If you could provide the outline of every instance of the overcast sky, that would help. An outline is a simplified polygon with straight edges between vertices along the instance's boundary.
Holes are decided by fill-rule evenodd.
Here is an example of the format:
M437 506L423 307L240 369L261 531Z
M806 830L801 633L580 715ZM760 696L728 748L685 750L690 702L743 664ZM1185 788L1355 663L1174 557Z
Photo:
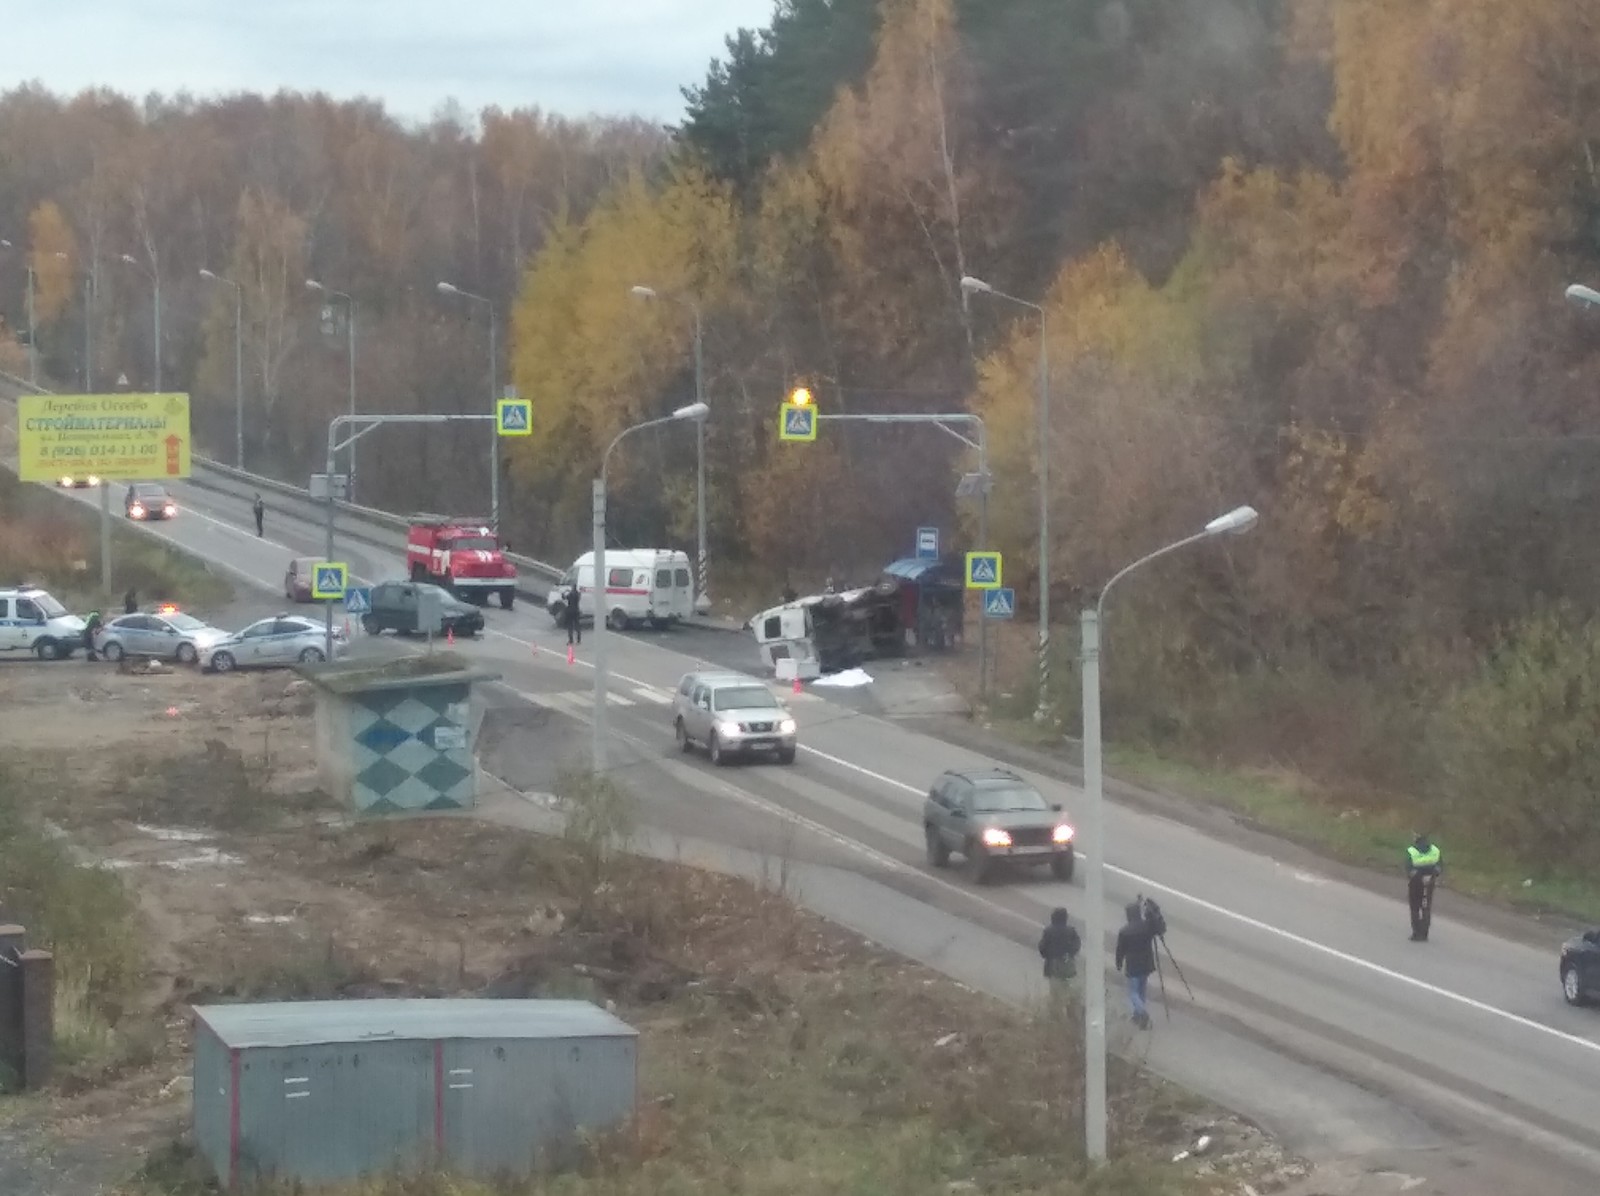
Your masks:
M722 54L724 37L740 26L766 26L774 0L319 0L34 0L4 20L0 89L34 79L55 92L73 92L96 84L141 97L152 91L206 96L237 91L322 90L342 99L362 95L380 98L401 119L426 120L447 98L459 101L471 114L491 104L506 108L533 106L569 115L636 113L668 123L682 114L681 86L702 82L711 59Z

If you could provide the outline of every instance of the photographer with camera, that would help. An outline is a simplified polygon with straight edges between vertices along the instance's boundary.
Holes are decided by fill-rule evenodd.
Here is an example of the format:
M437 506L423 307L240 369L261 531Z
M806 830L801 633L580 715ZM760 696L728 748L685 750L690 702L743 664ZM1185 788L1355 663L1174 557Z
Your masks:
M1132 1019L1143 1030L1151 1027L1146 1001L1148 978L1157 968L1156 941L1166 934L1166 924L1159 906L1151 899L1137 899L1126 907L1127 923L1119 930L1115 950L1116 968L1125 975Z

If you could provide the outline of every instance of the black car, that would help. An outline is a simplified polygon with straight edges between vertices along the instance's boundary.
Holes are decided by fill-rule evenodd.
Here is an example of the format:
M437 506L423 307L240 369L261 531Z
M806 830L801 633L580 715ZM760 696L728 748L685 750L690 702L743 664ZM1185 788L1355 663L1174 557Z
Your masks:
M374 586L371 591L371 610L362 616L362 628L370 634L378 634L387 629L401 635L424 634L447 635L473 636L481 632L486 624L481 610L458 599L441 587L425 583L389 582ZM421 624L422 611L432 602L436 602L437 620L431 628Z
M131 520L142 521L173 518L177 511L175 502L163 486L153 483L136 483L128 488L125 498L125 516Z
M1559 972L1564 996L1569 1004L1580 1005L1600 999L1600 928L1594 928L1565 942L1560 953Z
M1074 829L1063 817L1060 804L1051 804L1021 776L1003 768L946 771L935 781L923 806L928 861L937 868L946 866L953 851L962 855L972 880L983 884L1000 863L1049 864L1056 880L1070 881L1075 866Z

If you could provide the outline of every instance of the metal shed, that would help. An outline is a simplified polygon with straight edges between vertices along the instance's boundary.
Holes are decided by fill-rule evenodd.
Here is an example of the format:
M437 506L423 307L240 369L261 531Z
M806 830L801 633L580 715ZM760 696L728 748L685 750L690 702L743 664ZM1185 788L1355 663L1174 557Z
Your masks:
M324 1183L436 1167L464 1176L526 1175L542 1162L558 1162L581 1134L618 1128L634 1114L637 1089L637 1031L589 1002L552 1000L433 1000L415 999L264 1003L196 1007L193 1100L198 1147L228 1187L269 1179Z

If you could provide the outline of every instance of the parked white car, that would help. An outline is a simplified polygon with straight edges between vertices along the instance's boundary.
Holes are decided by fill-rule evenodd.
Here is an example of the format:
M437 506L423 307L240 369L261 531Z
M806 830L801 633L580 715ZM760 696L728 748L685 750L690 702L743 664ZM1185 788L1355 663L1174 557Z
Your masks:
M260 620L210 645L200 656L201 667L207 671L223 673L242 668L285 667L298 663L321 663L327 658L324 625L306 617L281 614ZM332 646L336 657L344 655L348 649L348 642L341 628L335 627Z
M72 614L47 592L35 586L0 588L0 652L32 652L42 660L64 659L83 646L84 619Z

